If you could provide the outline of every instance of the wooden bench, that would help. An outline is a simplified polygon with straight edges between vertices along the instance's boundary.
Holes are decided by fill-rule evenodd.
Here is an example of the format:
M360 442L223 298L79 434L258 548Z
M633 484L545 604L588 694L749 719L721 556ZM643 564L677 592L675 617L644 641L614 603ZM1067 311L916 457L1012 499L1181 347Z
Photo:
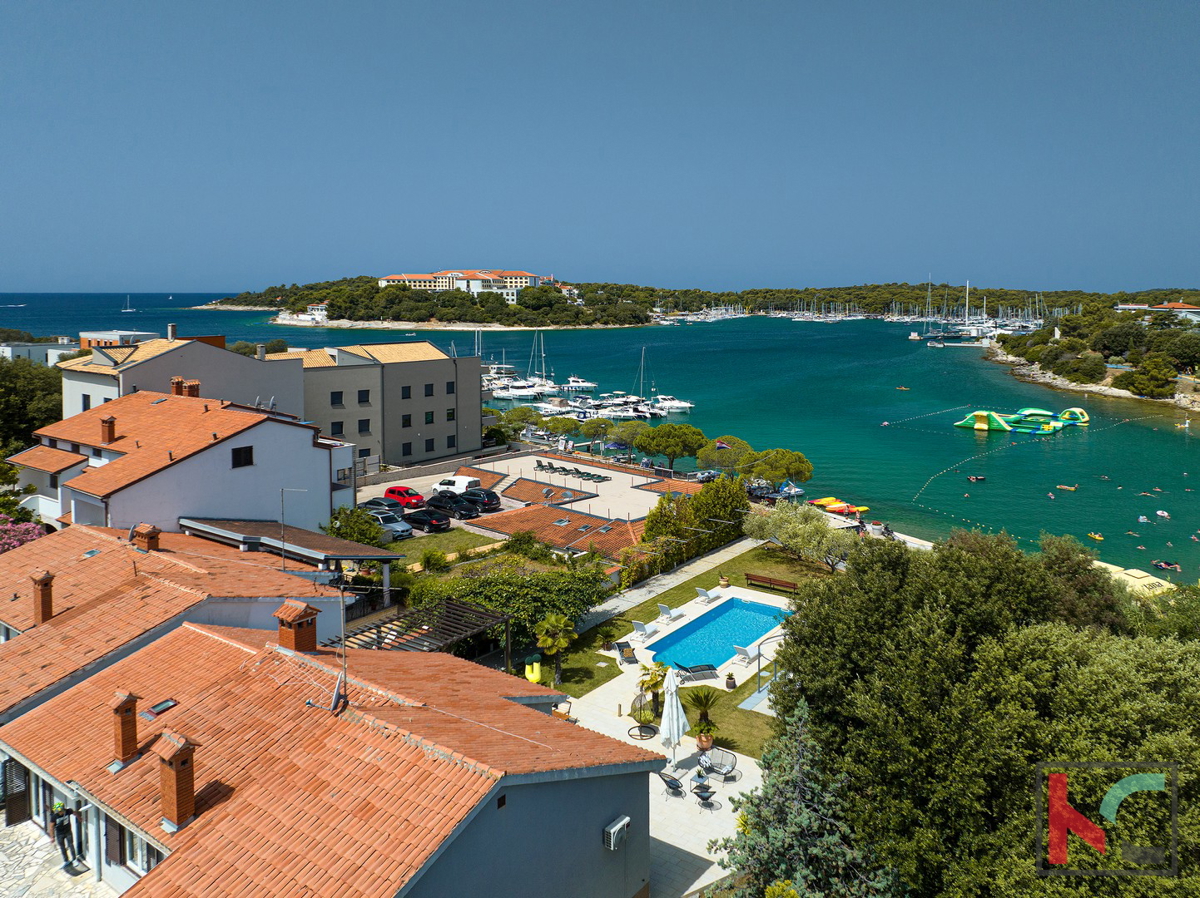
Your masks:
M758 585L770 588L789 592L794 596L798 588L798 584L794 582L768 577L747 572L744 576L746 580L747 586Z

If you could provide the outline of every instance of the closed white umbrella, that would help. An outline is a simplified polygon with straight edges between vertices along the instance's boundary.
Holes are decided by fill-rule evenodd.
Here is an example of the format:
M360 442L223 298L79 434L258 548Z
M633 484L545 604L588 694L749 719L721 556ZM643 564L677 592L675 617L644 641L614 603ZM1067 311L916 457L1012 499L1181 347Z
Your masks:
M665 675L663 684L664 694L664 706L661 723L661 736L664 747L670 748L672 753L672 763L675 764L675 751L690 726L678 693L679 685L676 671L671 667Z

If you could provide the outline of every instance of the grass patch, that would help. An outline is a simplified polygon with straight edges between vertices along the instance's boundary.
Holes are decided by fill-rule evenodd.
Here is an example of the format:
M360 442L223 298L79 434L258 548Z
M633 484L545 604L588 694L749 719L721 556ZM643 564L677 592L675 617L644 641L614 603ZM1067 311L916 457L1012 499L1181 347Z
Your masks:
M618 676L622 670L616 658L600 654L599 627L595 627L579 635L563 658L562 683L555 686L553 682L554 674L554 661L552 657L542 656L542 683L577 698Z
M406 563L417 563L423 552L432 549L448 554L461 552L468 549L501 541L494 537L484 536L462 528L453 527L449 531L424 535L391 543L388 548L393 551L407 555Z

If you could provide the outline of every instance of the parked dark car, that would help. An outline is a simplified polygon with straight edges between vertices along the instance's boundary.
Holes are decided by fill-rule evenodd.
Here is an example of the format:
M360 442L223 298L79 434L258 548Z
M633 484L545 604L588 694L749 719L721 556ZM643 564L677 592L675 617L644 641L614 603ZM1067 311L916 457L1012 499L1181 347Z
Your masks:
M385 497L377 497L360 502L358 507L370 511L384 511L391 512L395 514L401 514L404 510L403 504L397 500Z
M423 508L408 512L403 515L403 520L408 523L414 528L427 532L443 532L450 529L450 517L443 512L428 508Z
M453 493L441 492L425 500L427 507L441 511L460 520L480 517L480 511L476 504Z
M492 490L479 487L469 489L460 494L461 498L473 503L478 507L480 511L487 512L498 511L502 507L499 495Z

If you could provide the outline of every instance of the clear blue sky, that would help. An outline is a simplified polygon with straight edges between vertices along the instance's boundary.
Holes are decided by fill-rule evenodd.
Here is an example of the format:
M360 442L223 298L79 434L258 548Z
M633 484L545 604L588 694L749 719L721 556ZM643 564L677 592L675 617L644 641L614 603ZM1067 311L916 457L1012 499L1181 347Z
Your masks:
M769 2L520 0L411 2L8 0L0 8L0 291L225 291L362 274L380 275L460 266L522 268L567 279L726 289L936 280L996 287L1111 290L1200 285L1200 14L1194 0L1056 2Z

